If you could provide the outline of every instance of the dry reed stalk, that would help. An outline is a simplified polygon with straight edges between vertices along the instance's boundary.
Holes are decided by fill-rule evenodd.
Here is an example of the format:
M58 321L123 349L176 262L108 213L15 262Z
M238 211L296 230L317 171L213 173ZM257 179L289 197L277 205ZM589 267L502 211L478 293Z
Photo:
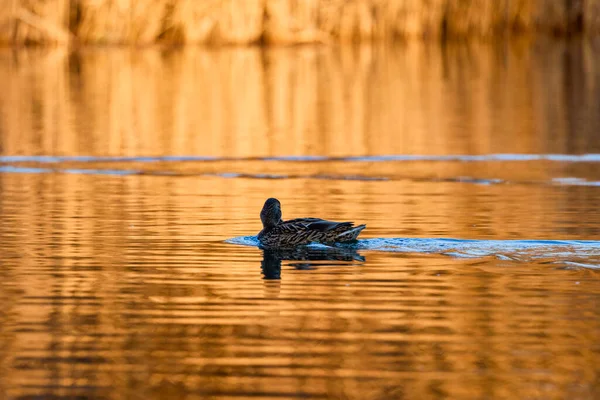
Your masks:
M68 23L68 0L8 0L8 4L1 7L0 14L0 42L19 44L35 43L38 44L65 44L69 42L70 34L67 27Z
M155 42L162 32L166 13L171 1L167 0L131 0L130 24L130 28L128 40L129 43L144 44L150 44Z
M182 43L251 44L264 40L269 43L300 43L323 42L331 40L353 41L377 38L410 37L439 37L445 34L451 37L486 37L520 31L539 31L565 35L584 30L590 34L600 33L600 0L323 0L5 0L7 7L0 7L0 43L67 43L70 37L69 22L81 42L101 44L151 44L161 40Z
M456 0L448 2L446 19L448 36L455 36L464 37L471 36L488 37L501 30L502 27L506 25L506 12L508 5L507 0Z
M318 0L266 0L265 8L266 12L265 31L265 41L272 43L303 43L320 42L326 40L325 35L319 30L317 25L319 16L319 5L323 2Z
M372 38L378 36L383 36L378 28L378 24L376 12L376 0L267 0L266 9L267 20L265 30L265 38L268 43L299 43L326 42L333 38L343 41L354 41Z
M374 29L376 22L374 19L374 9L372 1L358 0L357 1L349 3L343 10L342 18L340 22L339 38L343 40L364 39L371 39L374 34Z
M448 0L448 13L446 17L448 35L463 37L471 36L478 37L488 37L513 33L526 32L533 30L540 21L544 25L544 17L539 17L540 9L546 8L545 2L557 3L553 0L478 0L473 2L466 0ZM554 15L553 6L548 15Z
M112 44L147 44L154 43L161 34L165 17L171 0L72 0L77 8L79 15L79 20L76 27L77 35L80 41L89 43Z
M78 39L83 42L94 43L123 43L127 36L127 24L129 13L129 4L130 0L106 0L102 1L86 0L76 0L80 15L76 32Z
M380 1L377 7L377 13L378 17L375 26L379 31L378 36L397 36L405 38L412 37L439 37L443 27L447 1L449 0L390 0L388 1Z
M229 0L223 2L222 9L217 27L217 41L222 43L243 44L255 43L260 39L263 33L264 0Z
M181 43L205 43L209 42L217 24L217 19L215 16L220 4L220 0L205 1L201 2L194 0L181 0L172 3L171 11L168 15L166 20L165 35L163 39L167 41Z
M379 31L377 29L376 0L321 0L318 7L319 11L318 16L318 26L319 30L330 36L342 41L355 41L363 39L370 39L376 36Z
M534 16L537 30L544 32L551 32L558 35L565 35L575 33L580 31L583 20L584 5L583 0L558 1L554 0L537 0Z
M205 1L191 0L181 0L173 4L172 12L168 20L166 40L171 41L189 43L243 44L251 44L259 41L263 33L264 0L209 0Z

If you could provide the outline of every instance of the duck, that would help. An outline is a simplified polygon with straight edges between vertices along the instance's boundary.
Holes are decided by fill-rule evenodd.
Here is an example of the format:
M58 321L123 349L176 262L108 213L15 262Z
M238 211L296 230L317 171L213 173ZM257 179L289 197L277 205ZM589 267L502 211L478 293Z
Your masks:
M265 202L260 214L263 228L258 235L258 239L262 247L271 249L276 248L291 248L315 242L324 244L345 243L355 241L362 230L366 228L365 224L354 226L354 222L338 222L330 221L318 218L299 218L286 221L282 220L281 202L275 198L268 198Z

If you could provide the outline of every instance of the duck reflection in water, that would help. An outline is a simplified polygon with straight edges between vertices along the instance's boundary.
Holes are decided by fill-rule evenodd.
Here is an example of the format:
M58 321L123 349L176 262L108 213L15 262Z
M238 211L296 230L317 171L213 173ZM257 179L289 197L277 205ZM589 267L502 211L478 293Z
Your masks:
M353 262L365 262L365 257L360 255L354 248L335 247L313 248L304 246L292 249L263 249L263 259L261 265L262 272L265 280L276 280L281 279L281 268L282 260L299 261L301 262L288 264L299 270L306 270L313 269L320 266L346 266L353 265ZM333 263L315 263L312 261L336 261Z

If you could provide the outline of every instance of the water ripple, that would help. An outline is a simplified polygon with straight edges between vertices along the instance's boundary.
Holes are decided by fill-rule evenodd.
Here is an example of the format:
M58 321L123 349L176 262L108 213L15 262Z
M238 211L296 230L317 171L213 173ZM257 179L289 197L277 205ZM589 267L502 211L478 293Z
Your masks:
M312 244L307 247L325 251L329 249L345 248L359 250L375 251L399 253L425 253L440 254L460 258L478 258L492 256L504 261L529 261L541 259L556 259L560 263L595 269L600 268L600 241L562 240L477 240L446 238L372 238L370 239L362 239L350 244L337 244L333 246L328 246L321 244ZM248 246L261 246L256 236L243 236L226 240L225 243ZM580 262L581 258L592 262L590 263Z
M481 185L516 184L548 184L566 186L577 186L600 187L600 181L590 181L585 179L569 177L563 178L554 178L548 182L511 181L494 178L489 179L464 176L441 178L419 178L376 176L333 174L310 174L304 175L261 173L225 172L213 173L186 173L168 170L148 171L132 169L110 169L88 168L43 168L6 165L0 167L0 173L13 173L36 174L55 173L97 175L109 175L124 176L135 175L185 177L194 176L200 176L233 179L243 178L248 179L265 179L269 180L292 179L337 180L362 181L395 181L400 180L418 182L432 182L459 183Z
M600 160L600 154L569 155L559 154L489 154L485 155L399 155L332 157L310 156L248 157L163 156L151 157L71 156L0 156L0 173L41 174L71 174L127 176L134 175L185 177L212 177L224 179L246 179L269 180L297 179L337 181L393 181L457 183L473 185L546 185L600 187L596 174L590 174L590 166L584 163L594 163ZM500 166L500 170L491 170L484 177L466 167L469 162L509 162L550 161L562 163L558 166L564 170L566 163L581 163L577 170L569 169L567 176L556 176L557 172L551 177L534 173L516 175L503 173L506 169ZM418 171L399 168L394 164L398 162L427 162ZM378 162L383 167L375 169L366 169L355 162ZM459 169L447 168L445 164L437 164L437 162L459 162ZM319 162L342 162L345 166L331 165L324 169ZM310 168L295 163L313 163ZM280 165L272 162L289 162Z

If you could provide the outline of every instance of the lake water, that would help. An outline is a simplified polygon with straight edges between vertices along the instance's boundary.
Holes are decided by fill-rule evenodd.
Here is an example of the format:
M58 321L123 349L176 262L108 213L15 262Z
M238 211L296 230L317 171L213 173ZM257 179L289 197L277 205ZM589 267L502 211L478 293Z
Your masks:
M594 399L600 397L600 53L597 42L515 42L499 44L405 45L343 48L331 47L136 49L0 49L0 398L13 399L240 399L244 398L441 399ZM314 245L292 251L263 251L256 246L260 210L267 196L281 199L284 219L310 216L368 224L357 243L333 247Z

